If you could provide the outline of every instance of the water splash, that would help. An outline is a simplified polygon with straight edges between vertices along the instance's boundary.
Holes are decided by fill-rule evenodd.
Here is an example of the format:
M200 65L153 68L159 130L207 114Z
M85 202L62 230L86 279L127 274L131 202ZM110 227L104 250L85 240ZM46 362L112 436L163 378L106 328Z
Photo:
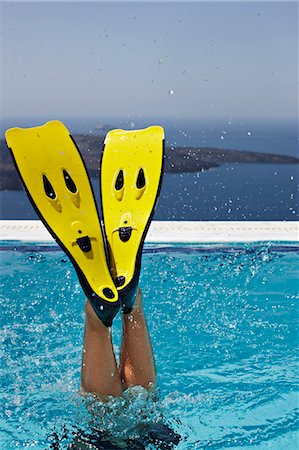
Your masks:
M105 405L91 397L83 398L79 393L84 297L71 264L60 252L2 252L1 333L2 365L0 375L3 388L1 411L3 422L1 441L3 448L31 447L36 449L55 448L76 448L80 441L96 449L105 442L118 448L163 448L194 449L258 446L265 448L291 448L298 436L297 392L298 298L298 253L296 248L266 242L261 245L245 244L221 246L145 247L141 277L145 309L156 358L159 391L157 397L150 397L143 388L134 388L125 392L122 398L109 400ZM115 350L119 351L121 336L121 324L119 316L113 327Z

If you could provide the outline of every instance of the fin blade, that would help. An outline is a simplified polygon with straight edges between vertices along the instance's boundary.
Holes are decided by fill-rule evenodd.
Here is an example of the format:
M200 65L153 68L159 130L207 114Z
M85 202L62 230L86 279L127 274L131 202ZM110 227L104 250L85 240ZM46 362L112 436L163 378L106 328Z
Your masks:
M46 227L71 260L75 268L84 291L102 321L109 323L111 317L117 313L119 306L118 294L111 277L106 258L104 240L92 187L81 155L65 126L60 121L52 121L41 126L27 129L17 128L10 129L6 133L6 139L22 182L36 211Z
M130 309L134 300L134 294L137 288L141 264L142 247L154 212L162 181L164 153L164 129L159 126L154 126L141 130L133 130L127 131L118 129L110 131L105 138L104 149L100 166L102 206L106 235L111 251L114 269L114 280L121 279L123 284L118 288L125 309ZM119 181L121 172L121 184Z

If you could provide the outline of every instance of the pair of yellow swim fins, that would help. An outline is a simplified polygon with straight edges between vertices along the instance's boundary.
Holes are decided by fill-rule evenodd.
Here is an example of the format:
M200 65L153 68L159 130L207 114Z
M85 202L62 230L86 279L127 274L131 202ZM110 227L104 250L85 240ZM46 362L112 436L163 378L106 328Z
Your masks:
M125 313L130 312L134 303L141 265L142 248L154 211L161 185L163 168L164 148L164 129L158 126L135 131L113 130L108 133L105 139L100 168L101 216L99 214L90 180L80 152L66 127L60 121L51 121L42 126L27 129L13 128L6 131L6 139L14 160L16 168L34 208L47 229L71 260L83 289L100 320L107 326L110 326L121 305Z

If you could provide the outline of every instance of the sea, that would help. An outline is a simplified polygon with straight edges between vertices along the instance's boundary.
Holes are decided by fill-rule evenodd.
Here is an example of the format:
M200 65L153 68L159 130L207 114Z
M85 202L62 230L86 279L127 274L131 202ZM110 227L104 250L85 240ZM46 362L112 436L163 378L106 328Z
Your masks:
M203 172L164 174L160 197L153 220L204 221L264 221L298 221L299 203L299 164L230 163ZM110 128L138 129L155 124L162 125L165 130L166 146L181 147L212 147L295 156L299 158L298 145L298 122L294 120L247 120L225 119L213 120L138 118L114 119L99 119L58 118L63 121L73 134L80 133L86 134L95 133L101 134ZM38 219L24 191L0 191L1 219ZM35 120L13 119L1 121L1 134L8 128L12 126L26 127L39 125L52 118ZM100 201L98 180L94 178L92 182L98 203Z

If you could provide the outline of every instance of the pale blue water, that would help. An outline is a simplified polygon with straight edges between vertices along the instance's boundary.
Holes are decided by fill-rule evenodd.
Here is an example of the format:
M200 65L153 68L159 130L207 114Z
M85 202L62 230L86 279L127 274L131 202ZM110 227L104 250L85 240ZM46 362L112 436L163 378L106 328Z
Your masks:
M79 394L81 349L83 332L83 311L84 297L71 264L56 246L41 246L4 244L1 248L1 381L0 448L4 450L30 447L36 449L98 448L157 449L176 448L180 450L193 449L298 449L298 350L299 248L293 244L269 242L257 245L249 244L159 247L151 245L145 247L140 281L144 296L144 305L156 359L158 375L158 402L148 398L142 389L133 390L105 405L84 400ZM113 327L115 350L119 350L121 331L119 316ZM99 442L88 447L74 446L79 437L87 442ZM162 442L174 440L180 438L178 445Z

